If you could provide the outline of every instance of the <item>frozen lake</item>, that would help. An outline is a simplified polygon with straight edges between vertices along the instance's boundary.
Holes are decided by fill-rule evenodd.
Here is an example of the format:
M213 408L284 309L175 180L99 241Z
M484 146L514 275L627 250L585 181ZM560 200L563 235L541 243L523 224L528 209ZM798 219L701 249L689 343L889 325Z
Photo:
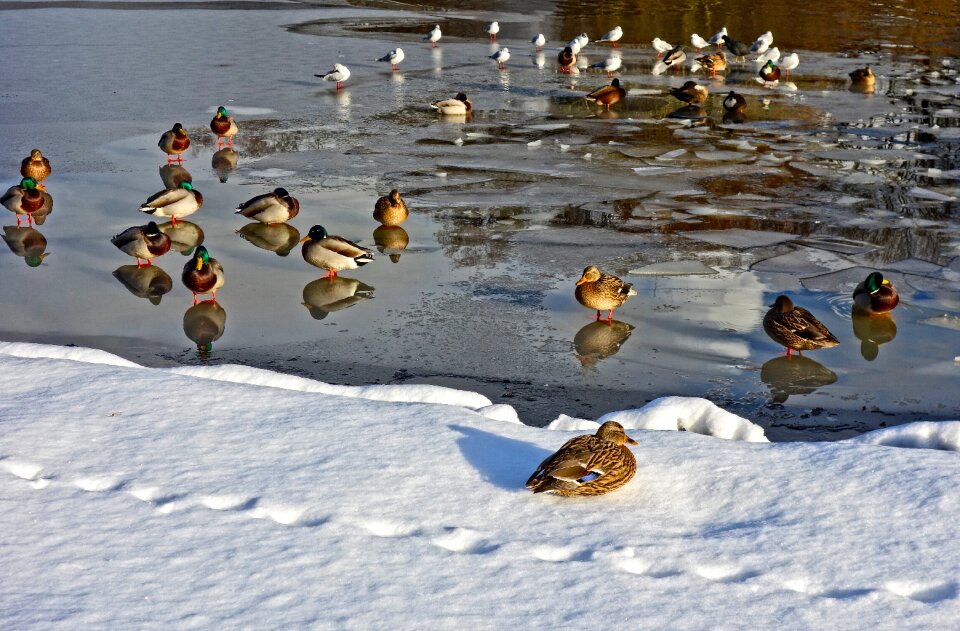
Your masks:
M2 75L21 78L0 94L3 187L17 182L19 161L36 145L54 162L47 189L55 201L53 213L38 227L50 256L32 268L17 253L14 215L3 218L9 248L0 247L0 339L97 346L147 365L241 363L352 385L381 382L431 383L473 390L516 407L525 422L542 426L562 412L592 418L670 394L703 396L762 425L772 440L841 438L887 424L957 418L960 344L960 132L959 45L950 16L912 13L877 20L854 3L843 20L802 6L794 17L754 15L732 3L721 16L646 7L643 16L583 16L582 3L530 3L527 12L413 7L391 3L319 7L293 3L77 3L77 8L51 8L53 3L4 2ZM136 207L174 176L155 141L178 120L195 140L182 165L206 201L182 233L184 250L201 241L227 270L219 306L196 309L178 277L187 257L173 251L155 262L170 279L119 269L134 262L110 245L110 236L146 220ZM738 64L714 79L690 72L655 75L651 37L687 42L693 30L708 38L722 26L746 42L770 28L782 52L799 51L802 65L774 89L756 83L755 63ZM782 292L810 310L839 337L841 345L788 362L759 326L767 306ZM556 72L556 47L584 29L594 38L619 22L627 35L616 51L590 44L581 58L582 67L619 54L628 98L607 112L588 105L581 96L609 80L586 68L571 76ZM292 244L318 222L333 232L384 251L333 288ZM634 283L639 293L616 313L613 325L597 324L574 299L573 284L590 263ZM233 207L278 185L287 188L302 204L291 230L246 228ZM852 320L850 291L871 269L881 269L901 292L893 319ZM208 122L219 104L229 108L240 124L235 170L216 169ZM401 230L377 231L372 204L393 187L402 190L413 213ZM667 90L695 78L712 90L701 111L683 111ZM440 118L426 104L465 91L477 109L469 119ZM204 316L220 335L210 356L198 355L184 314ZM498 71L481 26L495 17L502 23L499 45L513 50L505 71ZM851 91L846 73L869 64L880 77L874 92ZM312 77L340 61L354 73L342 92ZM749 99L742 122L725 118L721 100L731 88ZM374 60L398 45L407 53L399 73ZM151 286L159 301L133 295L117 277ZM420 39L437 22L446 34L437 49ZM528 38L541 30L549 41L541 57L533 52ZM357 292L354 304L339 302L344 292Z

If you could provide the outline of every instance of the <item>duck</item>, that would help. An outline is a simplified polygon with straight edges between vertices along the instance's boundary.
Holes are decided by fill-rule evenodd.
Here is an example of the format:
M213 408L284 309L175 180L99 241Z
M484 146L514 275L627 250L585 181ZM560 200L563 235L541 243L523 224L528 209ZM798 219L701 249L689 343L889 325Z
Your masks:
M227 138L228 146L232 147L233 142L233 138L238 132L238 127L232 116L229 116L227 110L224 106L219 106L215 115L210 124L211 131L216 134L218 141L218 149L223 145L223 138Z
M389 62L393 71L399 71L399 63L403 61L405 57L405 55L402 48L398 47L390 51L386 55L376 60L379 62Z
M765 83L770 83L779 81L781 74L780 68L774 65L773 60L767 62L760 70L758 74Z
M546 39L543 33L539 33L531 38L531 43L534 47L534 49L538 51L542 49L546 42Z
M225 279L223 267L217 260L210 257L206 248L201 245L196 248L192 257L183 267L181 278L184 284L194 294L194 304L197 304L197 295L202 294L212 293L212 300L216 302L216 291L224 285Z
M171 248L171 238L160 230L156 222L150 221L147 225L129 228L111 238L111 243L123 252L137 259L137 268L141 267L141 259L146 260L146 266L152 265L152 259L167 253Z
M626 95L626 90L622 87L618 78L614 78L609 86L603 86L587 94L584 98L595 103L606 106L607 110L612 105L624 99Z
M637 441L629 437L620 423L608 420L598 428L595 434L578 436L569 440L557 451L542 462L524 485L534 493L551 493L567 497L600 495L619 489L630 481L636 472L636 459L626 444L636 445Z
M899 296L894 286L879 272L872 272L854 289L853 296L854 306L867 315L875 315L884 314L894 309L899 304Z
M651 41L652 46L657 52L657 58L661 57L667 52L674 48L674 46L665 41L658 37L656 37Z
M177 162L182 162L182 153L186 152L190 145L190 138L180 122L174 124L172 128L161 135L158 145L167 155L167 163L172 162L175 156Z
M679 100L694 105L702 104L706 99L709 93L707 87L700 85L693 81L687 81L679 88L671 88L670 93Z
M129 265L120 265L113 273L113 276L135 296L146 299L155 306L160 304L162 297L171 291L173 287L173 280L159 265L152 265L144 267Z
M710 75L714 75L719 71L724 71L727 67L726 55L721 51L718 52L713 54L709 54L698 58L696 60L700 65L710 71Z
M22 159L20 172L23 178L29 178L35 181L38 187L42 189L44 181L50 175L52 171L50 163L48 159L44 157L40 149L32 149L29 157Z
M373 218L382 225L389 226L398 226L404 222L409 216L409 212L406 204L400 195L399 190L393 189L388 195L380 197L375 204L373 214Z
M620 68L622 64L622 59L619 57L610 57L602 61L591 65L588 67L599 69L606 72L609 78L612 77L612 73Z
M433 48L438 47L438 43L442 36L442 32L438 23L427 35L423 37L423 40L431 42Z
M750 47L747 45L731 38L727 35L723 35L722 39L726 47L734 56L737 61L743 60L750 52Z
M588 266L584 270L581 278L576 282L575 297L584 307L597 310L596 320L600 320L601 310L609 310L607 321L612 321L612 311L624 304L629 297L637 294L636 290L628 283L615 276L603 273L595 266Z
M355 269L373 261L373 252L339 236L329 236L325 228L319 225L314 225L302 240L302 255L305 261L319 268L328 270L330 280L336 276L337 272L347 269Z
M558 55L557 59L561 73L572 73L576 63L576 54L568 44Z
M723 38L729 34L725 25L721 30L714 34L708 41L709 44L715 45L719 48L724 42Z
M679 67L686 59L686 55L684 51L684 47L682 45L678 45L665 53L662 60L663 64L668 67Z
M510 59L510 53L508 48L504 47L499 49L488 57L492 59L498 63L499 69L504 70L506 61Z
M290 195L285 188L279 187L271 192L257 196L246 201L236 207L235 213L264 224L274 224L285 223L298 215L300 208L299 201Z
M335 63L332 70L324 74L317 74L313 75L320 78L324 81L336 81L336 90L343 90L343 82L347 80L350 76L350 70L344 65L339 63Z
M781 58L779 64L780 68L785 71L787 77L789 78L790 71L798 67L799 63L799 58L798 54L794 52Z
M179 187L166 189L151 196L139 209L142 212L158 217L170 217L174 226L177 220L191 215L198 211L203 203L203 195L194 188L190 182L182 181Z
M746 107L746 99L741 95L731 90L724 99L722 104L725 110L729 112L734 112L742 110Z
M497 21L494 21L486 25L485 31L488 35L490 40L492 41L497 39L497 34L499 33L500 27Z
M835 336L818 320L808 311L804 308L795 306L789 297L785 295L779 295L763 318L763 327L768 336L776 342L786 347L788 357L794 349L799 353L804 350L814 350L836 346L840 343Z
M473 108L471 102L464 92L460 92L454 98L436 101L429 105L441 114L446 115L466 115L471 113Z
M613 48L617 48L617 42L622 38L623 34L622 27L618 25L609 31L596 40L596 43L600 43L609 42Z
M695 49L698 53L704 48L708 47L711 43L709 42L696 33L691 34L691 44Z
M9 188L0 199L0 204L16 214L17 226L21 226L21 216L26 216L29 225L33 226L33 213L43 208L48 195L37 187L36 181L28 177L24 177L19 184Z
M12 253L17 256L23 258L28 267L38 267L50 253L45 251L47 246L47 239L40 231L31 227L3 226L4 233L3 238Z
M873 86L876 81L876 77L871 68L868 66L862 69L856 69L848 74L854 85L863 86Z

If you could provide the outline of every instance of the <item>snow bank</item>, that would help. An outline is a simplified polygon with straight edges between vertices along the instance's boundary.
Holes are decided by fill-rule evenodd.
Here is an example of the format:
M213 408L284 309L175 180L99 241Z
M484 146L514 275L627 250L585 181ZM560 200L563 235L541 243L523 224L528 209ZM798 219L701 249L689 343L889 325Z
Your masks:
M139 367L139 365L102 350L79 347L72 347L30 343L8 342L0 342L0 354L28 358L39 358L60 359L97 364L130 367Z
M931 449L949 451L960 451L960 421L948 422L915 422L873 431L847 440L847 441L875 445L906 448Z
M748 420L720 408L708 400L700 398L671 396L659 398L639 409L611 412L594 421L574 418L562 415L548 425L549 429L570 431L574 430L591 431L608 421L616 421L628 429L639 429L685 431L727 439L749 442L769 442L762 428Z

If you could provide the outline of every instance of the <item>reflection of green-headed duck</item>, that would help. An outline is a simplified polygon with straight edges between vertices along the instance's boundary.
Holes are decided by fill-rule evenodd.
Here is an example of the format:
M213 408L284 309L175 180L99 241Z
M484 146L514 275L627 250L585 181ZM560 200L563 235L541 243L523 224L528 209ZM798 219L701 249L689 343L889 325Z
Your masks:
M215 116L210 123L210 128L218 136L218 147L222 146L223 138L228 138L228 145L232 147L233 138L238 132L238 127L232 116L229 116L225 106L219 106Z
M200 356L203 357L213 350L213 342L221 338L225 330L226 313L222 306L213 301L208 300L192 306L184 313L183 322L183 329L188 338L195 343Z
M211 293L214 301L216 300L216 291L225 284L224 269L217 260L210 257L204 246L197 246L193 256L184 266L181 278L186 287L194 293L194 303L197 303L197 295Z
M47 241L44 235L32 227L20 228L22 227L5 226L3 238L13 254L23 258L29 267L38 267L50 253L46 252Z
M23 178L19 185L11 186L0 199L0 204L16 214L18 228L21 224L21 216L26 216L31 227L33 223L32 213L40 209L44 204L44 192L37 188L36 182L31 178Z
M766 333L776 342L786 347L788 356L793 349L799 352L805 350L813 350L835 346L839 343L826 327L815 318L810 312L803 308L794 306L789 297L780 295L763 318L763 327Z
M137 267L141 266L140 259L146 259L147 265L151 264L152 259L167 253L171 247L171 238L161 231L155 222L151 221L147 225L128 228L111 239L112 244L128 255L137 258Z
M181 123L176 123L171 130L164 132L159 140L158 145L168 156L167 161L170 163L175 155L178 162L181 161L181 154L188 150L190 143L190 139Z
M142 212L158 217L170 217L174 226L177 220L194 214L203 205L203 196L199 191L195 190L190 182L182 181L178 187L165 189L152 196L138 209Z
M373 261L373 252L339 236L329 236L325 228L319 225L314 225L310 230L307 236L302 239L302 256L309 263L322 269L328 270L331 279L337 272L347 269L354 269Z
M899 296L893 285L878 272L871 272L864 281L858 284L853 293L854 304L865 313L871 315L886 313L894 309L899 301Z

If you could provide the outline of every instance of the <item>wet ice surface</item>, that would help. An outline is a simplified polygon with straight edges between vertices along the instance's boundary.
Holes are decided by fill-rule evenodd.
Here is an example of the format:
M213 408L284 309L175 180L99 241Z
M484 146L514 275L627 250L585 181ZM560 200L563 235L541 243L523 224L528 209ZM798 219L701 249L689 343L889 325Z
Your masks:
M701 395L762 424L772 439L838 438L885 424L956 417L960 249L957 227L960 107L954 66L879 53L856 58L804 51L796 76L772 89L756 84L753 63L705 81L713 94L698 112L686 111L666 91L691 77L650 74L655 60L647 48L585 49L581 67L619 53L629 97L608 112L586 105L581 95L608 81L605 75L584 70L569 78L558 74L550 47L541 62L523 39L500 38L514 53L503 73L486 56L497 46L467 35L467 20L435 50L418 40L437 18L413 13L343 9L264 11L191 11L176 30L168 29L171 11L94 11L53 9L3 12L15 35L3 64L5 72L44 66L44 81L24 81L0 97L0 132L9 150L0 164L10 186L22 155L39 145L55 164L49 187L55 210L38 228L50 254L37 269L24 265L16 243L1 251L3 338L94 345L149 364L238 362L342 383L423 382L473 389L516 406L525 422L544 425L562 412L593 418L667 394ZM191 220L227 273L218 308L194 307L178 276L187 257L174 251L156 261L166 275L118 269L134 262L111 246L108 237L145 220L136 206L164 186L157 137L175 121L183 121L195 140L183 164L206 203ZM839 337L842 345L787 362L759 325L767 305L782 292L809 309ZM335 234L382 249L375 262L331 285L301 259L297 241L317 222ZM597 325L573 297L573 283L590 263L634 281L639 294L616 313L613 325ZM851 289L873 268L882 269L902 293L893 319L851 320ZM300 200L302 211L285 229L248 226L232 210L239 202L282 185ZM216 168L207 123L219 103L231 108L240 125L237 169ZM414 212L400 230L379 230L371 216L374 200L394 186L402 190ZM477 110L470 119L435 116L426 103L465 91ZM869 62L881 77L873 94L848 91L845 73ZM720 101L731 87L749 99L744 122L726 121ZM327 71L338 60L354 73L341 93L311 75ZM407 52L399 74L373 60L399 45ZM188 224L174 238L176 248L188 250L201 235ZM214 339L214 354L200 359L192 339ZM164 44L142 40L139 28L167 32ZM538 18L513 15L511 20L535 30ZM22 33L57 46L31 47Z

